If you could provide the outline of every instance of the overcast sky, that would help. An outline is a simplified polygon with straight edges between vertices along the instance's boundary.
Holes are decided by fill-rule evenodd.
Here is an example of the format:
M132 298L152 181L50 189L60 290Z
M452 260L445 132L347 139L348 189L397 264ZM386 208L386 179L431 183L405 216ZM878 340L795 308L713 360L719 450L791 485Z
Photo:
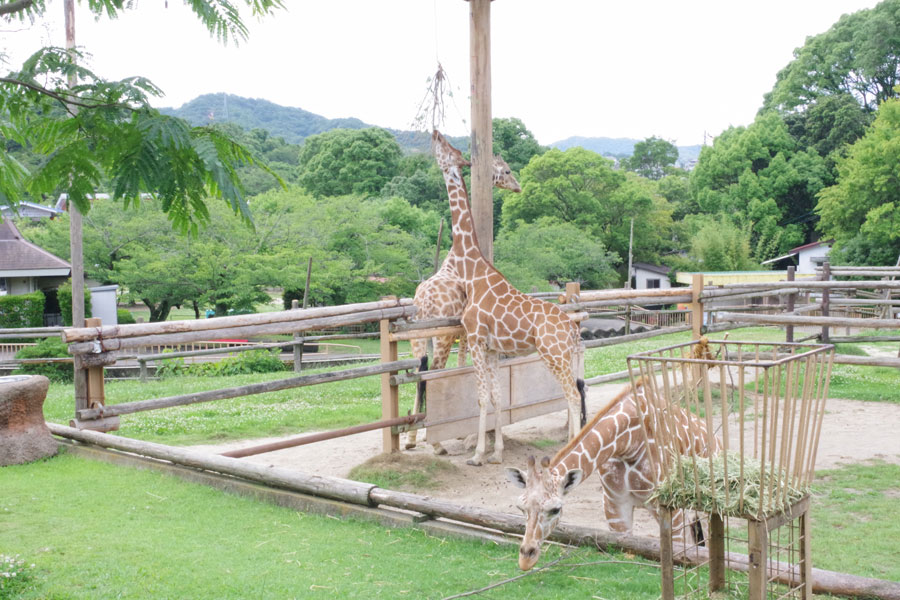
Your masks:
M493 116L520 118L543 145L574 135L643 138L656 135L683 145L703 143L704 133L714 137L730 125L749 125L780 70L809 36L824 32L843 14L874 6L877 0L616 0L497 0L492 3L492 58ZM288 9L260 21L249 19L250 38L239 46L218 44L179 0L144 0L120 19L96 21L80 7L76 19L76 43L91 54L89 67L108 80L142 74L166 92L154 105L177 107L201 94L223 92L298 107L330 118L357 117L372 125L410 129L438 61L442 63L455 92L444 129L455 136L467 133L469 114L468 3L462 0L286 0ZM64 45L61 0L48 0L48 14L53 21L28 25L0 23L0 49L15 62L44 44Z

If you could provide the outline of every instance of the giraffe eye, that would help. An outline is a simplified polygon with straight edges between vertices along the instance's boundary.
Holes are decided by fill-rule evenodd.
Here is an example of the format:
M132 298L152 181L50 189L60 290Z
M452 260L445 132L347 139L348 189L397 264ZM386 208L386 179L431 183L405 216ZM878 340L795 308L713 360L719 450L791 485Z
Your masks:
M555 507L557 508L553 508L548 511L548 516L552 517L557 515L560 513L561 509L560 507Z

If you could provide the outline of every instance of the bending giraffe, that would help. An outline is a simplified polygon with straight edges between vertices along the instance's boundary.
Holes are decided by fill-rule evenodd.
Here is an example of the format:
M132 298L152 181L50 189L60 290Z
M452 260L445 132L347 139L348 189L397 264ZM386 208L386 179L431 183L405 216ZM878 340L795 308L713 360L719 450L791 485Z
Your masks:
M417 286L413 300L416 307L416 320L447 318L461 318L466 304L465 284L458 276L453 262L448 254L441 266L432 276ZM521 189L510 168L500 155L494 155L492 167L493 186L519 193ZM454 340L454 335L432 337L433 353L430 368L423 362L422 368L441 369L445 367L451 351ZM411 341L411 349L414 358L421 359L427 356L427 338L418 338ZM467 345L465 336L460 336L457 365L462 366L466 363ZM417 430L413 429L409 432L406 449L415 447L417 439ZM414 412L420 412L422 394L420 389L417 394ZM435 453L445 454L446 452L440 444L434 444Z
M466 305L461 320L464 327L477 381L479 410L477 443L474 456L466 462L479 467L485 460L488 405L493 405L495 420L495 441L494 452L487 462L501 463L503 450L502 419L500 403L499 355L521 355L537 351L546 366L561 385L567 401L569 413L569 438L574 437L579 428L577 415L581 415L580 423L584 424L584 382L575 378L575 355L580 339L579 327L558 306L528 296L515 289L483 256L478 246L466 188L462 176L462 167L469 164L458 150L452 147L436 129L432 137L432 150L443 173L450 203L454 242L447 259L465 285Z
M552 460L546 457L536 466L533 455L529 460L527 473L515 468L506 468L506 476L517 486L525 490L516 502L526 517L526 529L519 551L519 567L523 570L531 569L539 558L542 544L553 530L560 518L565 496L596 470L600 474L605 514L611 530L628 534L632 531L634 507L647 507L658 521L657 510L646 502L662 478L662 468L650 457L650 451L655 442L652 432L643 433L641 414L647 413L638 409L638 403L646 403L640 381L636 394L629 385L590 421ZM677 430L679 450L685 454L695 453L699 456L708 457L707 428L704 421L684 411L680 416L681 426ZM673 514L673 541L684 542L684 510L675 510ZM721 442L716 438L715 452L721 449Z

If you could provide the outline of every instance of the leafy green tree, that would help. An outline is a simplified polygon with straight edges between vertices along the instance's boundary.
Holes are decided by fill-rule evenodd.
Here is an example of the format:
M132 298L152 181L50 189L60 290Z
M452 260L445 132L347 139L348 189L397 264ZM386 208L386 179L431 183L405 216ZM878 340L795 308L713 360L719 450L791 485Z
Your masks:
M394 177L382 187L381 192L382 197L388 198L396 196L405 199L410 205L436 212L449 217L449 207L444 180L435 160L430 154L417 153L401 157L399 164L399 174Z
M533 223L544 217L549 217L559 222L572 224L582 231L582 236L596 238L610 251L621 257L627 257L631 218L635 223L635 245L634 256L639 260L655 261L667 250L671 234L671 208L665 198L659 195L656 183L631 173L614 170L610 161L591 151L576 146L563 152L555 148L533 159L521 172L522 193L506 195L503 207L503 228L510 231L520 227L520 223Z
M857 101L850 94L836 94L822 97L809 104L801 111L794 111L783 116L791 134L797 141L801 147L812 148L821 156L826 159L831 170L837 158L849 144L853 143L865 133L865 129L872 121L872 115L860 107Z
M810 234L816 195L827 181L827 169L823 158L814 150L803 149L789 133L787 126L777 113L769 112L757 117L754 123L747 127L732 127L721 134L712 145L702 149L698 164L691 174L691 189L696 212L710 214L727 213L742 228L751 232L752 257L759 262L779 255L804 242Z
M388 181L399 173L399 163L402 151L391 133L378 127L359 130L338 129L307 137L299 155L300 184L317 197L353 194L376 195Z
M172 223L183 230L198 231L198 223L209 220L208 196L220 197L236 212L249 219L244 193L237 171L241 165L260 164L250 152L221 131L205 127L191 127L184 121L163 115L149 105L149 97L161 95L161 91L145 78L134 77L119 81L108 81L76 63L81 55L58 48L43 48L34 53L19 70L0 77L0 143L5 147L10 140L46 158L37 168L28 168L8 153L0 154L0 203L15 203L25 195L55 194L63 188L82 213L90 211L88 196L108 184L115 200L122 200L127 206L137 201L143 191L155 193ZM187 4L209 31L224 42L246 39L247 30L234 3L221 0L187 0ZM47 11L45 0L0 0L0 18L41 20ZM87 5L96 16L118 16L132 5L118 0L88 0ZM254 16L267 14L282 6L281 0L243 0ZM78 84L70 88L68 78L77 77Z
M763 112L771 109L788 110L805 106L824 96L847 94L852 95L862 107L870 111L876 110L880 102L896 96L895 87L900 80L900 0L884 0L874 7L843 15L827 32L808 38L803 46L794 51L794 60L778 73L775 87L765 97Z
M690 255L700 269L707 271L733 271L756 270L761 267L751 258L750 245L750 237L747 233L737 226L725 215L721 215L717 218L703 217L695 221L696 232L693 236L690 249Z
M897 173L897 166L900 162L900 100L888 100L879 107L876 118L866 134L850 147L846 157L838 161L838 179L836 184L821 191L816 211L820 217L818 228L824 235L835 239L834 253L842 253L854 264L884 265L893 263L900 252L900 178Z
M570 223L562 223L550 217L542 217L533 223L523 224L515 230L502 232L495 245L495 260L497 268L519 289L549 289L550 283L561 284L570 281L580 281L588 290L608 287L617 281L618 276L613 267L620 262L618 255L607 251L602 243L592 238L586 238L576 226Z
M667 140L653 136L635 144L632 156L622 161L625 168L649 179L658 180L664 176L666 168L675 164L678 159L678 151L676 146Z
M492 122L493 142L493 150L495 154L500 154L510 167L513 172L518 175L534 156L542 155L548 149L540 145L521 120L517 118L494 118Z

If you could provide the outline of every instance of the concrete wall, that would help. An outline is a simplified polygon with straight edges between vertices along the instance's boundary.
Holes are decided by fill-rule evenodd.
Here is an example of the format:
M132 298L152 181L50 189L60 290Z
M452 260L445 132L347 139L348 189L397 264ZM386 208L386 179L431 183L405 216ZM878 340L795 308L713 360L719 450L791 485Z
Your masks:
M647 289L649 286L647 281L654 279L659 279L658 289L667 289L671 287L669 279L667 275L662 274L651 271L635 268L634 271L635 285L635 289Z

